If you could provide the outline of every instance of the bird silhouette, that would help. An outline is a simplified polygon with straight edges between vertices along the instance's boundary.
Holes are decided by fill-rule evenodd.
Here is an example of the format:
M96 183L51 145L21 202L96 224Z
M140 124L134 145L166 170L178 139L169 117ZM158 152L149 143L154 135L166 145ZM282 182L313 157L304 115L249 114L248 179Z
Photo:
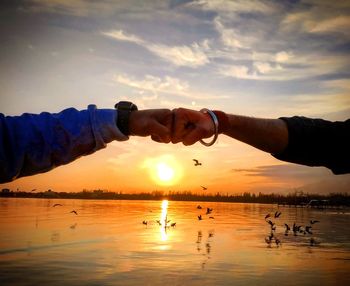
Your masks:
M207 190L207 187L201 186L204 191Z
M271 228L271 230L275 230L276 228L275 223L274 223L270 220L268 220L267 223L270 224Z
M285 224L286 229L284 235L287 236L288 236L288 233L290 230L291 229L289 225L285 223L284 226Z
M62 206L62 204L56 203L58 204L54 204L52 207Z
M287 231L291 230L290 229L289 225L285 223L284 226L285 224L286 230Z
M142 223L145 225L149 224L148 223L148 222L144 220Z
M75 229L77 225L77 223L74 224L70 226L71 229Z
M279 218L281 214L281 212L277 211L276 211L274 215L275 218Z
M202 220L202 215L199 215L198 218L198 220Z
M265 241L269 246L271 243L271 239L270 241L269 237L265 237Z
M73 210L69 213L75 213L73 214L78 215L77 211Z
M200 166L203 164L201 163L196 159L193 159L194 163L195 162L194 166Z
M213 209L208 207L206 213L207 215L211 213L213 210Z
M292 229L295 237L296 235L297 237L297 233L301 231L301 226L296 225L294 221Z
M317 223L321 222L317 220L310 220L310 224L312 224L312 225L316 223Z
M275 238L275 242L277 246L281 245L281 241L277 238Z
M212 216L210 216L209 219L214 219L214 217Z
M172 223L171 222L171 227L175 227L176 226L176 222Z
M34 189L29 192L35 192L37 190L35 189Z
M201 209L203 208L199 205L198 204L197 209Z
M265 220L270 217L272 216L269 214L268 213L265 217Z
M310 226L305 226L305 235L306 233L313 234L311 230L312 227Z

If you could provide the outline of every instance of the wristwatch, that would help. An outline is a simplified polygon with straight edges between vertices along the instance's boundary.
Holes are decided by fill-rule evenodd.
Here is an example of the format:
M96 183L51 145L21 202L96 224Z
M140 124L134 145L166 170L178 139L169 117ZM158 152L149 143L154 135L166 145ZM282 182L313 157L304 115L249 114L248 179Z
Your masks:
M115 104L115 108L118 112L117 117L117 126L121 132L127 136L130 135L129 128L129 122L130 112L138 110L137 106L131 102L127 101L121 101Z

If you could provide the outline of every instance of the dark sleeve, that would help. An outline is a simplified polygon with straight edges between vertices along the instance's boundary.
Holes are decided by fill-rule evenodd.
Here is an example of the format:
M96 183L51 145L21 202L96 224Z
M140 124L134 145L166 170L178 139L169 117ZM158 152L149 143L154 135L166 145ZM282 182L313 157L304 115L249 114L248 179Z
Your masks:
M294 116L290 118L286 117L280 118L287 124L289 136L289 140L287 148L281 154L273 154L276 158L284 161L311 166L324 166L332 170L333 174L341 174L350 173L350 119L343 122L332 122L321 119L310 119L310 118Z

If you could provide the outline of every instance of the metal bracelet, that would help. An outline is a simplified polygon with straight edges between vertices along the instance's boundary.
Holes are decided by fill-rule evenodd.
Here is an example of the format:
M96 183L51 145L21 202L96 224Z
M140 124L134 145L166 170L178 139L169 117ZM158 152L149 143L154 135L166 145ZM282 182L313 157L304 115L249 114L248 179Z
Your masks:
M207 113L210 115L213 121L214 125L214 135L213 139L209 142L208 143L203 141L202 139L199 140L201 144L208 147L213 145L217 140L218 136L218 129L219 123L217 117L214 112L206 108L204 108L200 110L200 112Z

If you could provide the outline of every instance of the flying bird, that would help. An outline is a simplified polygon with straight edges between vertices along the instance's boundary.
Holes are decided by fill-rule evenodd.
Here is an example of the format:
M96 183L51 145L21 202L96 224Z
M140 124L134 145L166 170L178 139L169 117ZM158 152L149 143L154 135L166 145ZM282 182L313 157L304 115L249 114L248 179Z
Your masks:
M148 222L144 220L142 223L145 225L149 224L148 223Z
M201 163L196 159L193 159L194 163L195 162L194 166L200 166L203 164Z
M270 220L268 220L267 223L270 224L271 228L271 230L276 230L276 228L275 223L274 223Z
M265 220L270 217L272 216L269 214L268 213L265 217Z
M73 210L69 213L75 213L73 214L78 215L77 211Z
M172 223L171 222L171 227L175 227L176 226L176 222Z
M56 203L58 204L54 204L53 207L62 206L62 204Z
M207 187L201 186L204 191L207 190Z
M206 213L207 215L211 213L213 210L213 208L209 208L208 206Z
M276 211L274 215L275 218L279 218L281 214L281 212L277 211Z
M37 190L35 189L34 189L29 192L35 192Z
M310 220L310 224L312 224L312 225L316 223L317 223L321 222L317 220Z
M203 208L199 205L198 204L197 209L201 209Z
M202 215L199 215L198 218L198 220L202 220Z
M311 230L312 227L310 226L305 226L305 235L306 233L313 234Z

